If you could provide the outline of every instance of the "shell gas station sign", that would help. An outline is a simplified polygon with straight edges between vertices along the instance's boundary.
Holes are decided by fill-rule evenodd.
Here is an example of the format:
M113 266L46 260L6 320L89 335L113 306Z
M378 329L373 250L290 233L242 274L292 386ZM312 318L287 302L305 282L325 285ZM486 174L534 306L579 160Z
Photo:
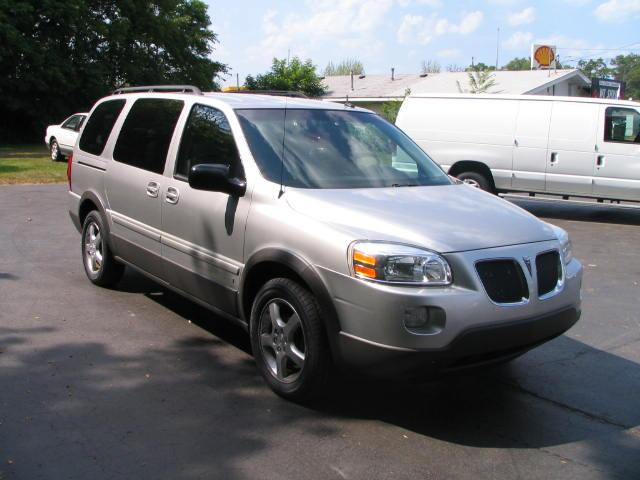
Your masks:
M531 60L531 69L554 69L556 66L556 46L536 44L532 45Z

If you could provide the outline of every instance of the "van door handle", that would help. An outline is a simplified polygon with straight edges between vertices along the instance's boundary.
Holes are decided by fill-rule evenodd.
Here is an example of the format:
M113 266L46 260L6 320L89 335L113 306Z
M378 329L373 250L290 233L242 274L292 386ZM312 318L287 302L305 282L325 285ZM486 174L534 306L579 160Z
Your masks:
M597 158L596 167L599 168L604 168L605 166L605 161L606 159L604 155L598 155Z
M178 202L179 198L179 191L177 188L173 187L168 187L166 192L165 195L165 201L170 204L175 204Z
M146 194L149 196L153 198L157 198L158 197L159 189L159 184L156 182L149 182L146 188Z
M551 154L550 161L551 165L556 165L558 162L558 158L559 156L557 152L552 152Z
M518 147L519 145L518 140L516 139L514 139L514 146Z

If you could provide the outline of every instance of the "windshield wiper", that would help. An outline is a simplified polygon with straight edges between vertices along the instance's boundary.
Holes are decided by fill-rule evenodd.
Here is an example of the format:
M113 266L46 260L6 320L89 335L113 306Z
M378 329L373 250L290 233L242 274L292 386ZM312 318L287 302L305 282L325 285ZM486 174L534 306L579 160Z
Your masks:
M392 184L391 187L413 187L420 186L417 184L412 184L408 183L404 184L398 183L394 183L396 184Z

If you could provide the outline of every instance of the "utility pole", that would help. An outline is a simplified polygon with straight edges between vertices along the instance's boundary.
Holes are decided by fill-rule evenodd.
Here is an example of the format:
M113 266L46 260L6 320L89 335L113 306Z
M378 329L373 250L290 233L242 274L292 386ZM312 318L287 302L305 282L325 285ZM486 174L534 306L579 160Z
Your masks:
M500 33L500 29L498 26L497 30L497 34L496 53L496 63L495 68L496 72L498 70L499 62L499 45Z

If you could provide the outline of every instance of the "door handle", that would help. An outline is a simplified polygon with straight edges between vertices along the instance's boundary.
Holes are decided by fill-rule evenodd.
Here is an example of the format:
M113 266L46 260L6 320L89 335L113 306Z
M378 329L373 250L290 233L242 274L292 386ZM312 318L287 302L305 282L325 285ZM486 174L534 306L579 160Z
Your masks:
M551 155L550 160L550 164L552 165L556 165L558 162L558 158L559 156L557 152L552 152Z
M606 157L603 155L599 155L597 156L596 167L599 168L603 168L605 167L605 163Z
M156 182L149 182L146 188L146 194L151 197L153 198L157 198L158 196L160 185Z
M179 198L179 191L177 188L173 187L168 187L166 192L165 195L165 201L170 204L175 204L178 202Z

